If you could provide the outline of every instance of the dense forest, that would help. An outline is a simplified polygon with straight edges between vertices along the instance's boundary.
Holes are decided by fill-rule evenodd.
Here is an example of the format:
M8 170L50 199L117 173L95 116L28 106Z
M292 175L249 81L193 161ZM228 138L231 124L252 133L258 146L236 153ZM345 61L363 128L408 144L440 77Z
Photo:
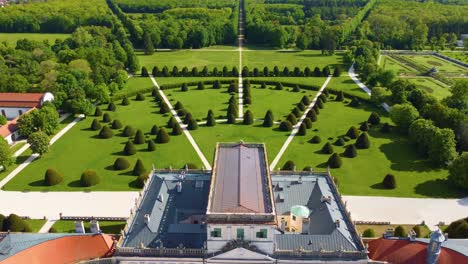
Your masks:
M116 0L116 4L121 8L123 12L130 13L161 13L166 10L177 8L205 8L216 9L228 7L234 9L237 7L237 1L227 0L136 0Z
M37 32L46 33L70 33L80 26L93 25L111 27L113 26L112 15L106 4L105 0L83 0L79 1L67 0L50 0L45 2L32 2L21 4L12 4L0 9L0 32L13 32L18 33L22 32L31 33Z

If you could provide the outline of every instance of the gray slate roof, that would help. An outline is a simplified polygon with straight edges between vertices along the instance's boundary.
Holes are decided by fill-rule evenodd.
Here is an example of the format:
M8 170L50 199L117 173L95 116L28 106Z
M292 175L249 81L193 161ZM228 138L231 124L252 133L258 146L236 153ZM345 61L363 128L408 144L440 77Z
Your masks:
M442 243L442 247L450 249L464 255L468 257L468 239L450 239L449 237L449 239L443 242ZM425 238L416 238L417 241L425 243L429 243L430 241L429 239Z

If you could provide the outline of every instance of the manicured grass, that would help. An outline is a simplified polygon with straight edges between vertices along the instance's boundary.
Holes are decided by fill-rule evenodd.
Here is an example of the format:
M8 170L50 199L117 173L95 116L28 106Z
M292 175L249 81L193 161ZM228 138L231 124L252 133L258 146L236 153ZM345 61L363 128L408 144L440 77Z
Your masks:
M338 77L333 77L330 81L327 87L328 88L336 90L341 90L350 94L357 97L368 99L369 95L365 92L358 86L356 84L352 79L347 76L342 76Z
M230 71L233 66L239 67L239 53L234 50L230 51L222 51L214 49L209 49L208 51L198 50L188 50L162 51L156 52L152 55L145 55L141 52L137 53L141 65L147 67L150 72L154 66L158 66L161 70L163 66L167 66L171 71L173 66L177 66L181 70L186 66L190 71L192 67L198 67L200 71L205 65L210 69L217 67L219 71L226 65Z
M222 81L223 80L229 80L236 81L239 79L236 77L156 77L155 79L159 86L165 85L168 84L178 84L196 82L202 82L218 80Z
M386 55L382 55L381 62L380 60L380 65L383 69L387 70L391 70L395 72L395 74L400 75L412 74L416 74L419 72L418 71L397 61Z
M32 230L32 233L36 233L39 232L39 231L46 222L46 220L40 219L25 219L25 220L29 226Z
M378 127L373 127L369 133L371 145L370 149L359 149L357 157L353 158L342 157L343 164L341 168L331 170L331 174L338 179L340 191L347 195L367 195L401 197L438 197L443 198L464 196L447 182L448 170L436 168L429 162L419 156L406 137L400 136L397 132L385 133L380 132ZM319 151L327 141L333 143L352 126L359 128L360 123L368 119L371 112L378 109L362 104L360 108L354 108L335 101L329 100L318 116L318 121L314 123L311 131L305 136L296 136L280 161L279 166L283 165L288 160L293 160L299 170L307 166L311 166L316 170L325 171L330 154L323 154ZM384 189L381 183L384 177L388 172L396 176L397 188L393 190ZM315 134L321 138L321 143L313 144L308 142ZM344 152L345 147L334 146L334 151L340 154ZM389 122L388 117L384 117L384 113L380 111L382 122ZM345 144L355 143L353 139Z
M166 168L170 166L174 168L181 168L187 163L201 164L200 160L184 135L171 136L169 144L157 144L156 151L148 153L146 144L135 146L138 154L128 157L132 167L123 171L114 171L111 167L117 157L122 156L124 145L129 139L121 135L121 130L114 130L114 136L110 139L102 139L97 136L99 131L90 131L89 127L94 117L88 117L81 121L51 147L50 151L27 167L5 186L5 190L56 191L82 191L86 190L101 191L118 191L135 190L135 176L130 175L137 158L141 158L147 170L151 169L152 163L157 168ZM159 108L148 94L145 101L134 101L132 97L130 106L122 106L118 103L116 112L109 112L112 119L119 119L124 125L130 125L137 129L141 129L144 133L148 133L153 125L164 126L169 118L169 115L159 115ZM87 169L94 169L102 180L98 185L88 188L82 188L79 182L81 173ZM49 168L53 168L64 175L64 180L61 184L50 187L44 185L44 173ZM154 135L147 135L147 139L155 139ZM177 153L177 155L171 155L167 153Z
M465 68L460 66L432 55L399 55L401 56L411 60L416 63L420 64L428 68L436 67L439 72L442 73L451 73L464 74L468 74L468 69Z
M289 134L289 132L282 132L277 129L278 125L275 125L271 128L262 127L262 122L256 122L252 125L243 125L240 120L237 124L218 124L214 127L209 127L201 126L196 130L190 132L208 160L209 161L213 161L214 152L217 142L238 142L240 141L258 143L265 143L268 157L270 161L273 160L276 155Z
M256 67L262 70L264 66L268 66L271 72L275 66L278 66L281 72L284 67L289 67L291 72L296 67L304 68L307 66L312 70L317 66L321 69L326 66L330 66L342 64L342 52L331 56L322 55L320 51L316 50L296 51L287 51L265 50L257 50L253 51L249 51L243 52L243 66L248 66L252 70Z
M272 81L288 83L292 83L306 85L314 85L318 87L322 86L326 79L326 77L249 77L248 79L252 80L267 81Z
M150 78L146 77L132 77L127 80L126 86L123 89L116 92L115 95L117 96L121 94L124 94L142 90L149 88L154 86Z
M125 226L126 222L124 221L98 221L102 233L109 234L120 234L120 232ZM74 221L68 220L58 220L53 226L53 227L56 231L56 233L75 233L75 226ZM88 221L84 221L84 225L86 232L90 232L90 222Z
M417 87L422 89L428 93L434 96L438 99L442 99L446 97L451 95L451 93L448 87L442 83L439 82L432 78L428 77L422 77L418 78L405 78L403 79L407 80L412 83L416 84Z
M395 228L400 225L356 225L356 228L359 234L361 234L367 229L373 229L375 234L375 237L382 237L384 233L385 233L387 229L395 229ZM421 233L421 237L427 237L430 233L431 232L428 227L424 225L420 225ZM412 225L410 224L405 224L401 225L408 234L413 228L413 227L417 225L417 224Z
M21 142L17 143L13 146L10 147L11 151L14 153L20 149L25 145L26 145L26 142Z
M454 52L444 51L439 53L443 54L445 56L450 57L457 60L461 61L465 63L468 63L468 52L464 51L458 52Z
M10 45L14 47L15 45L16 47L16 42L21 39L26 39L38 41L42 42L43 41L48 40L49 44L53 44L57 38L62 40L66 38L72 36L69 34L56 34L34 33L0 33L0 42L4 42L5 41Z

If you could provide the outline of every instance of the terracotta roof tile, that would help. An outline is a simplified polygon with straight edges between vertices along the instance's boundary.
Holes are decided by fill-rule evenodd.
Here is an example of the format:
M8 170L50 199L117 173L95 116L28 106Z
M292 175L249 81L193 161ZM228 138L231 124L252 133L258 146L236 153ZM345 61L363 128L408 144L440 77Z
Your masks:
M17 122L20 116L16 118L7 122L6 124L0 127L0 136L2 136L4 138L15 132L17 129ZM25 114L30 112L36 109L34 106L32 109L28 110Z
M39 107L42 99L44 95L44 93L0 93L0 106L5 107Z

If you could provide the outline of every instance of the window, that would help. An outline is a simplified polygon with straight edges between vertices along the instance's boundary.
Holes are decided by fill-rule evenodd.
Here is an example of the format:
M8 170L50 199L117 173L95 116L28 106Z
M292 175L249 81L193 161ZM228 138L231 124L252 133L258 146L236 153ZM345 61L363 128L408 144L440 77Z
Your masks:
M237 231L237 239L244 239L244 229L242 228L238 228Z
M256 233L256 237L259 238L267 238L267 229L260 229L260 231Z
M23 113L23 111L21 110L19 110L19 115L22 115Z
M6 115L5 110L0 111L2 112L2 115L6 117Z
M211 230L210 236L211 234L211 237L221 237L221 228L214 228L212 232Z
M296 221L296 216L293 215L292 218L293 221Z

